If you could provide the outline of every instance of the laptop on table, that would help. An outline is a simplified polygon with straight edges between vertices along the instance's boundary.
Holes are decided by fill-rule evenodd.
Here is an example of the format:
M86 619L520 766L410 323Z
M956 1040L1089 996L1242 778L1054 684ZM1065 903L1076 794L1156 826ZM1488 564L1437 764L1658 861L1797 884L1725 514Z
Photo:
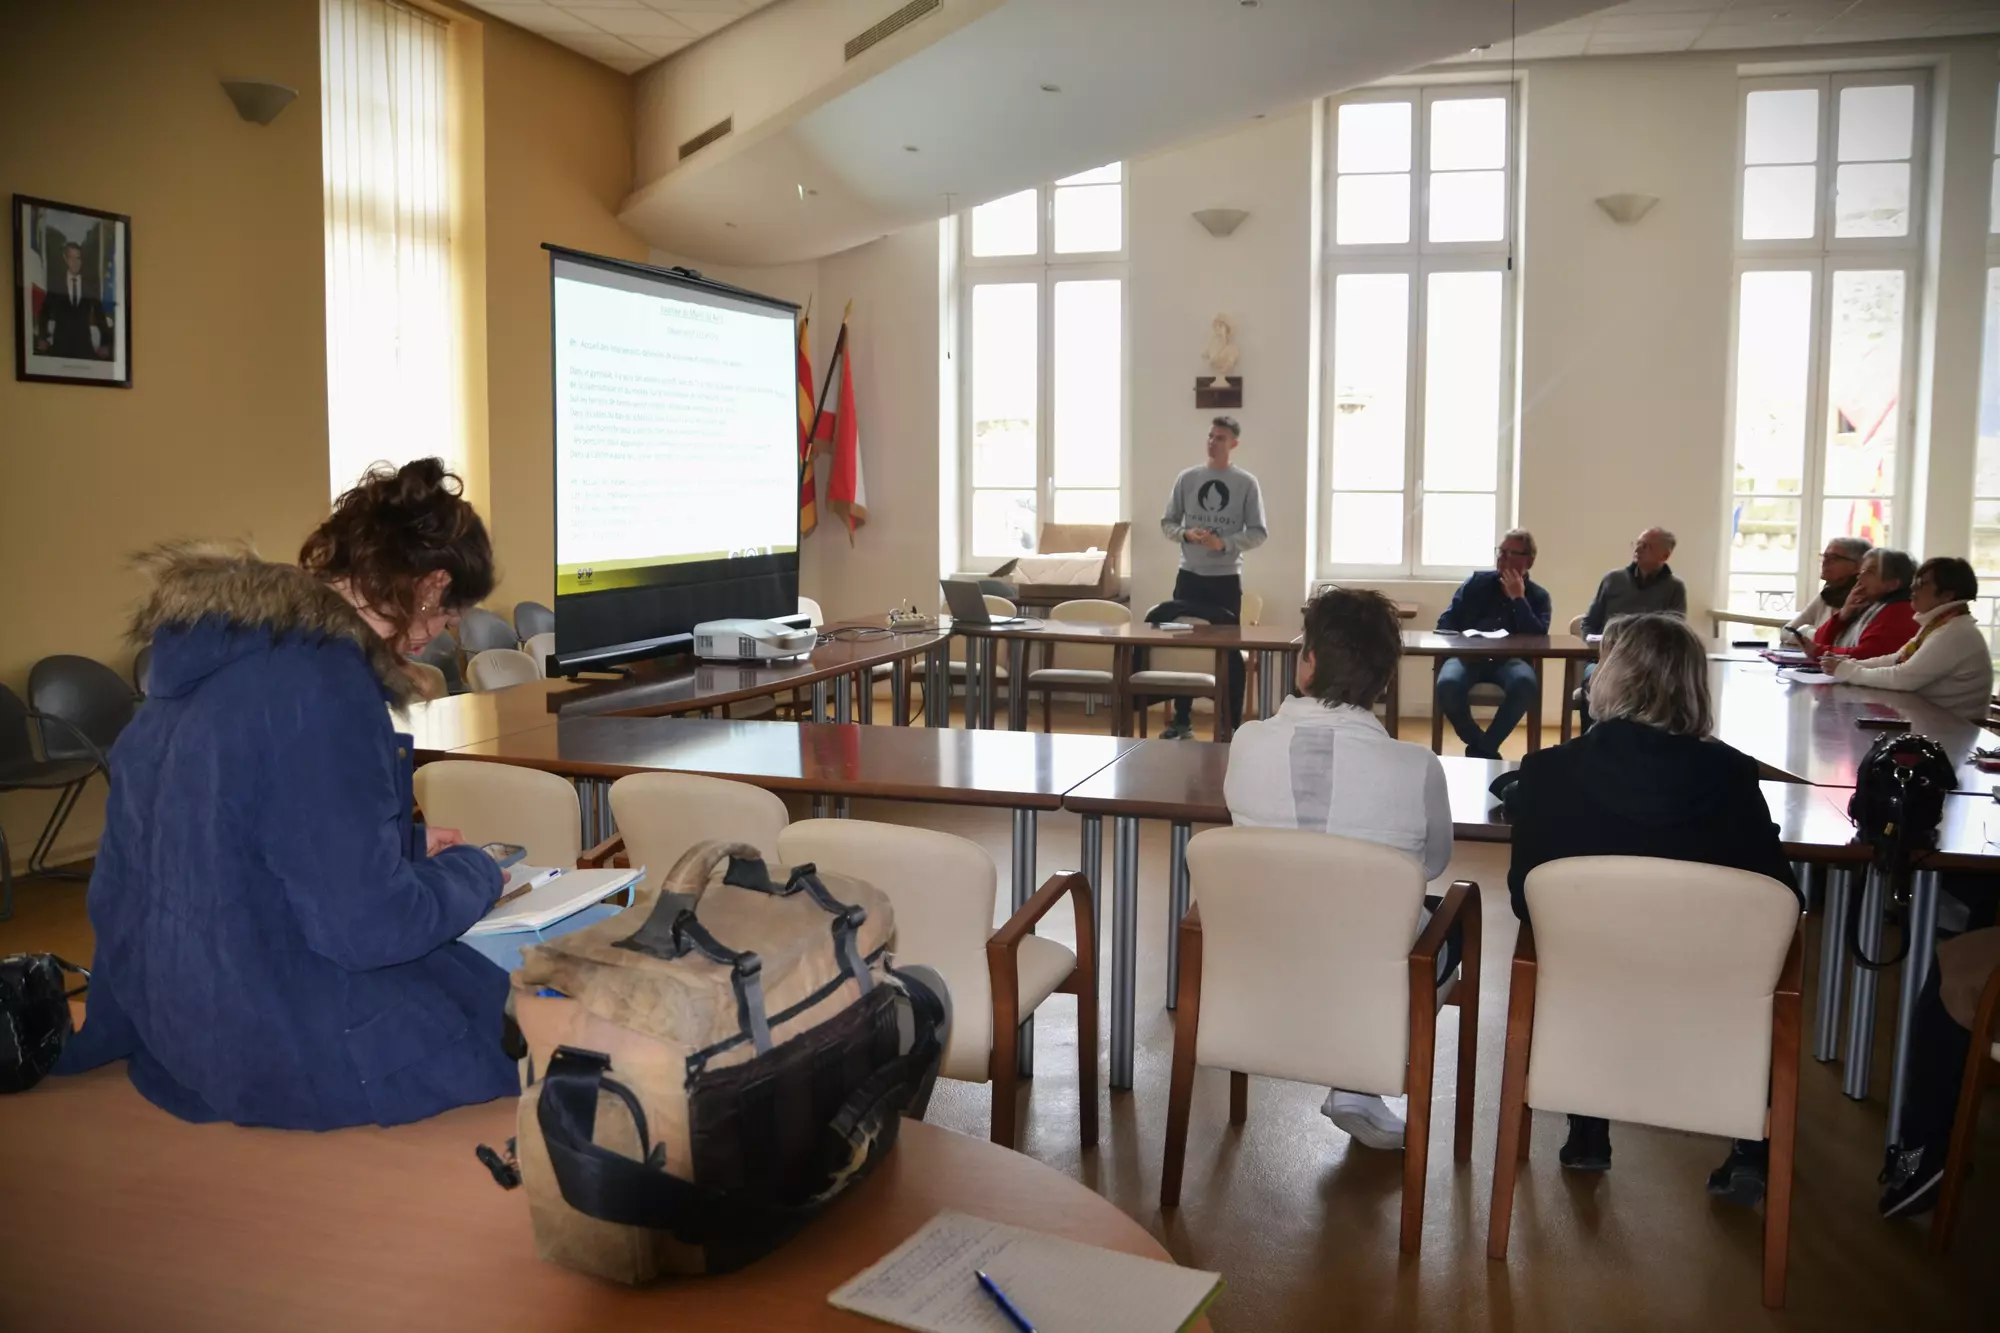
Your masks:
M961 579L940 579L940 585L955 624L994 626L1025 624L1025 618L1018 616L994 617L989 613L980 586L976 581Z

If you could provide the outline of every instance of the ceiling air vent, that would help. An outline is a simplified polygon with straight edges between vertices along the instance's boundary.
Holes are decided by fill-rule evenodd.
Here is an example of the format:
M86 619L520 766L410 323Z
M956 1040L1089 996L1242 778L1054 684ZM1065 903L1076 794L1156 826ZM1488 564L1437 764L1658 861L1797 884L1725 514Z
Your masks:
M678 159L684 160L705 147L731 132L733 125L733 117L727 117L679 146Z
M940 8L942 0L912 0L846 43L845 60L851 61L864 52L917 19Z

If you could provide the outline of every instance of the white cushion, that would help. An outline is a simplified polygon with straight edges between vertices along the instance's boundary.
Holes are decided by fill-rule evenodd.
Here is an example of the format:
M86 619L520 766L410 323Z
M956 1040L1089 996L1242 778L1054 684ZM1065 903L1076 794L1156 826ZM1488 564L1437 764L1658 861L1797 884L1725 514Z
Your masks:
M1148 688L1165 690L1212 691L1216 684L1214 675L1205 673L1163 670L1148 670L1131 673L1129 680L1133 692L1143 692Z
M1019 1011L1023 1017L1029 1015L1063 984L1075 969L1078 960L1074 952L1058 942L1035 935L1027 935L1020 942L1016 957L1019 994Z
M1416 936L1426 881L1415 858L1380 844L1306 831L1226 828L1203 831L1187 847L1192 893L1200 912L1203 940L1197 1063L1384 1096L1405 1092L1409 1021L1409 950Z
M1096 687L1109 688L1114 682L1113 672L1084 669L1056 668L1045 668L1031 672L1027 680L1033 685Z
M1132 618L1129 607L1112 601L1097 599L1078 599L1060 603L1050 610L1048 620L1060 623L1116 626L1131 624ZM1108 673L1114 668L1114 650L1107 646L1066 643L1058 643L1053 646L1049 666L1059 669L1083 669Z
M1798 928L1799 906L1792 891L1771 878L1740 870L1658 858L1592 857L1547 862L1529 874L1525 891L1539 957L1527 1100L1532 1108L1756 1140L1766 1135L1773 996L1783 962Z

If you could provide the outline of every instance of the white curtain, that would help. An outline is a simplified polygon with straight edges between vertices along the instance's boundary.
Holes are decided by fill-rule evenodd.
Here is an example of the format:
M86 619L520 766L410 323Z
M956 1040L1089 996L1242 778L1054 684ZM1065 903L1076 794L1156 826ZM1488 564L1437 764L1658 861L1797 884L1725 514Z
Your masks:
M439 455L457 470L464 456L457 308L453 282L447 26L438 19L392 0L322 0L323 154L331 492L336 496L353 485L370 463Z

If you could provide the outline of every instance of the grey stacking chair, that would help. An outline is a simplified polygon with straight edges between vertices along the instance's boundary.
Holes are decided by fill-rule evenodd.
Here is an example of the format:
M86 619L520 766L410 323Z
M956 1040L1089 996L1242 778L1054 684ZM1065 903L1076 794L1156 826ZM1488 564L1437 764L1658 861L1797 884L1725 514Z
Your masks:
M458 641L448 630L436 636L424 650L414 655L414 661L436 668L444 675L449 692L455 694L464 692L465 688L461 669Z
M517 649L521 646L514 627L501 617L483 608L473 607L466 610L461 616L458 631L458 639L468 656L492 649Z
M519 639L523 644L538 635L555 632L555 613L548 607L535 601L524 601L517 604L514 610L514 628Z

